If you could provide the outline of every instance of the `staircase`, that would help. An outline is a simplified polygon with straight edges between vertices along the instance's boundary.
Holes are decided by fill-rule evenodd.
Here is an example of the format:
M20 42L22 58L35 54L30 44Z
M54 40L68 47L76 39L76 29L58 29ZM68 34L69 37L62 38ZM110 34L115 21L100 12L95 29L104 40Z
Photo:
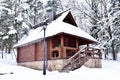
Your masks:
M97 51L97 53L100 53L99 49L92 48L90 47L88 48L88 47L86 47L80 50L76 53L73 56L68 59L68 64L64 66L63 69L60 72L69 72L69 71L72 71L81 67L81 66L84 65L84 63L86 63L87 61L92 58L99 58L100 59L100 55L98 57L95 57L95 52ZM88 54L91 54L91 55L88 55ZM98 55L98 54L97 55Z

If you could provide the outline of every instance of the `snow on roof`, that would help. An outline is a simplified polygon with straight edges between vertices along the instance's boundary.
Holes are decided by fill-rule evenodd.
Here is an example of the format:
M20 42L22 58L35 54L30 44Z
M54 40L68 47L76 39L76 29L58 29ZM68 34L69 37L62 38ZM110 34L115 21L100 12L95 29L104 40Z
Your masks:
M53 22L49 25L48 26L46 30L46 36L51 36L59 33L63 33L61 32L73 35L80 37L81 37L91 40L95 42L97 42L97 40L84 31L79 28L64 22L60 21L55 21Z
M77 27L67 23L63 22L63 20L67 15L69 12L68 10L67 12L63 13L59 18L54 21L53 21L47 26L46 31L46 37L48 37L61 33L65 33L80 37L81 37L91 40L95 42L97 42L97 40L84 31ZM30 43L30 42L43 39L44 35L44 30L43 32L42 27L39 27L37 28L33 30L33 29L29 31L29 35L27 36L25 36L18 42L19 43L13 46L16 47L26 44Z
M17 44L14 45L14 47L21 46L29 43L33 41L39 40L43 38L43 31L41 31L42 29L42 27L38 27L38 28L33 30L33 29L29 31L28 35L24 35L21 40L19 40Z

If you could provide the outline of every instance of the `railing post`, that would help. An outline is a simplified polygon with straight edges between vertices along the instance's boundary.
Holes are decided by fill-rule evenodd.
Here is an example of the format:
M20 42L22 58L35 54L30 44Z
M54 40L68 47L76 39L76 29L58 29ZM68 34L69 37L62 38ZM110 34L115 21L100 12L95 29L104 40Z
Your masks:
M87 44L87 50L89 50L89 44Z
M79 60L79 65L80 63L80 56L81 58L80 51L78 56L79 58L78 57Z
M71 60L71 68L73 68L73 57Z
M87 62L87 46L85 49L85 59Z
M102 56L100 50L98 48L99 58L102 59Z
M93 57L94 59L94 48L92 48Z

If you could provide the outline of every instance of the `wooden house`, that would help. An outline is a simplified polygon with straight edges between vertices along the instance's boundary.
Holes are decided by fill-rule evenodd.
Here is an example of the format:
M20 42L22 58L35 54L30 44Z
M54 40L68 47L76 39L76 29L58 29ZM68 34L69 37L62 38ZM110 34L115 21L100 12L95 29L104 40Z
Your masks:
M60 71L66 68L64 67L69 64L71 62L73 62L69 60L75 60L77 55L80 57L80 52L82 55L87 54L85 53L83 54L81 50L81 53L80 50L79 46L83 45L87 45L98 42L95 39L87 33L82 30L79 28L78 27L70 11L66 11L59 17L56 20L52 21L48 26L47 24L46 33L47 51L47 69L50 70L58 70ZM19 65L21 65L29 67L36 69L38 69L42 70L43 66L44 50L43 35L43 31L40 30L43 28L39 27L38 28L30 30L28 35L26 35L13 47L17 48L17 61ZM95 49L94 50L95 52ZM79 60L80 62L80 59Z

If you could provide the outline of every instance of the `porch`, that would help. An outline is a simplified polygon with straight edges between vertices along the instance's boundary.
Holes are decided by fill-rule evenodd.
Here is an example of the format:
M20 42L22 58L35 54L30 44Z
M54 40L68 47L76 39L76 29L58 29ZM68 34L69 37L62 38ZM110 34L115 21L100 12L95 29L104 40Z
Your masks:
M47 48L48 52L47 50L48 56L48 60L63 59L68 59L69 58L79 51L79 46L84 45L90 44L91 43L95 43L91 41L84 38L71 35L63 33L61 34L59 34L52 37L49 37L47 40Z
M68 72L79 68L83 65L87 66L85 67L94 68L101 68L101 59L102 57L100 49L91 47L90 48L88 44L87 47L81 49L71 57L68 59L66 60L68 60L68 64L64 66L62 70L60 71L63 72Z

